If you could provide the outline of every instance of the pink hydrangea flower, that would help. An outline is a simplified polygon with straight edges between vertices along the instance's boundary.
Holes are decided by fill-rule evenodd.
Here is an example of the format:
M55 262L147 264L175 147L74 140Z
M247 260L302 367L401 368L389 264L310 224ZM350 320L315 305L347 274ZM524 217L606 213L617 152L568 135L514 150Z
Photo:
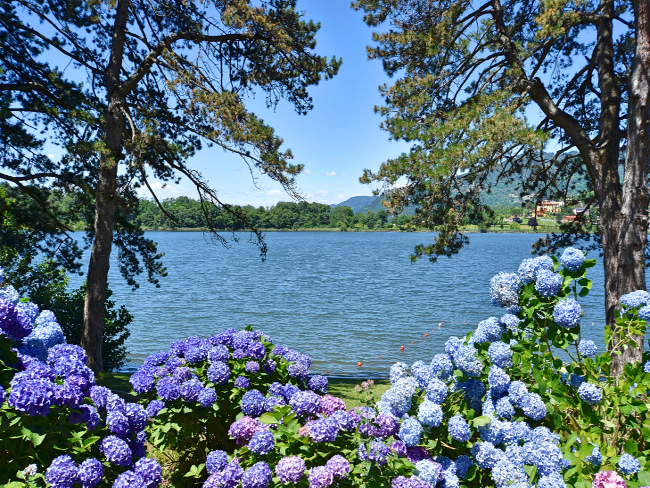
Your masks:
M594 480L592 484L592 488L627 488L626 482L619 474L614 471L601 471L596 475Z

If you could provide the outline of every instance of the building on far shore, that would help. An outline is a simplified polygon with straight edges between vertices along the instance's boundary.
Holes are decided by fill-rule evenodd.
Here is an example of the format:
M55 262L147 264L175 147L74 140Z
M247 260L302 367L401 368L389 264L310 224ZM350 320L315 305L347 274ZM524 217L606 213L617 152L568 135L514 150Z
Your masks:
M558 201L554 201L544 200L537 205L537 209L542 211L545 213L556 214L562 212L562 207L564 206L564 202Z

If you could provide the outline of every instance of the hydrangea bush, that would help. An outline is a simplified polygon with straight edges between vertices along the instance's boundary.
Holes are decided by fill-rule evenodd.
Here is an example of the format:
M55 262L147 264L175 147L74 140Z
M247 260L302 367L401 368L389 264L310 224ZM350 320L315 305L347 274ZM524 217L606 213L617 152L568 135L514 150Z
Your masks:
M173 342L168 350L151 355L130 379L133 389L145 403L152 420L149 431L152 445L167 462L168 472L172 484L189 483L188 477L197 479L203 476L206 456L210 451L221 450L232 453L238 445L228 434L232 422L243 416L251 421L276 406L286 405L291 393L307 390L323 393L327 390L327 379L322 376L308 376L312 360L309 356L273 343L270 337L249 328L244 330L229 329L206 339L195 336Z
M581 338L580 321L582 313L578 299L587 295L592 285L585 272L596 263L570 247L559 260L547 256L524 260L516 273L500 273L491 280L491 297L493 304L504 308L506 313L500 318L492 317L479 323L475 331L462 338L450 337L443 353L435 355L429 364L419 361L409 368L403 363L394 364L390 371L391 385L377 405L379 412L390 415L400 422L399 438L409 447L422 449L427 459L416 463L416 473L427 485L444 487L475 486L559 488L567 486L577 488L627 486L634 488L650 484L648 458L650 435L647 395L650 384L650 363L626 366L623 377L617 380L609 377L611 358L606 351L599 355L595 343ZM645 333L646 319L650 316L650 293L639 291L622 297L618 326L627 333L619 339L621 345L631 343L631 335ZM439 467L443 470L437 486L427 474ZM606 340L611 341L614 335L607 329ZM411 485L393 482L394 488Z
M240 446L231 457L221 450L210 452L205 463L209 475L202 488L232 487L255 488L279 487L285 484L323 488L330 486L344 486L373 487L390 486L394 479L417 481L412 475L414 467L412 462L420 453L409 451L404 443L397 438L398 424L390 415L378 415L375 409L366 406L348 411L342 399L329 395L320 395L312 391L279 391L279 386L275 385L271 388L289 404L281 406L277 405L256 419L244 416L234 422L229 429L229 434Z
M54 315L48 311L39 312L37 305L20 299L12 286L3 286L0 291L0 485L10 488L25 486L48 486L64 488L75 486L90 488L99 486L154 488L162 481L162 469L158 462L145 456L147 413L141 405L127 402L107 389L96 385L94 374L86 364L87 356L81 347L67 344Z

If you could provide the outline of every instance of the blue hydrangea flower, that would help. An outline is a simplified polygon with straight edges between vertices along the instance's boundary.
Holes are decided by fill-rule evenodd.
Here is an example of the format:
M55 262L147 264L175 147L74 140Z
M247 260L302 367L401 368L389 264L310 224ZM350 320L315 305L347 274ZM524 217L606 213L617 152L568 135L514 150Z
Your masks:
M458 368L468 376L473 377L481 376L480 375L483 369L483 365L476 357L476 349L471 346L466 346L462 345L457 350L453 357Z
M650 293L644 290L636 290L636 291L626 294L620 297L620 300L623 305L628 308L636 308L642 305L650 305Z
M563 277L553 271L545 270L540 270L537 274L535 285L535 288L541 296L548 298L555 296L561 289L563 282Z
M141 458L134 465L133 471L142 477L144 483L147 488L156 488L162 481L162 468L156 459L146 458Z
M538 267L535 259L531 258L529 259L525 259L520 265L518 269L518 274L521 281L526 284L534 281Z
M508 459L505 458L498 461L492 469L491 475L497 487L504 487L516 483L528 483L528 476L523 467L515 465Z
M20 412L29 414L31 416L39 415L43 417L49 413L50 407L54 400L54 393L55 385L48 379L38 378L40 379L28 379L12 386L8 400L8 404Z
M262 393L254 389L246 392L243 396L241 402L241 409L244 414L252 416L257 416L261 415L264 411L264 406L265 398Z
M390 448L380 441L376 440L372 441L370 449L368 456L369 460L377 462L380 465L384 465L388 456L390 455Z
M488 424L478 426L478 431L482 440L497 445L501 443L503 439L503 430L505 423L495 418L491 418Z
M422 361L417 361L411 366L411 370L416 381L420 389L425 389L429 381L432 377L432 372L429 366Z
M459 441L464 442L468 441L471 437L471 431L468 424L463 417L459 415L456 415L450 419L448 427L450 436L454 439Z
M508 307L517 306L519 297L518 297L522 282L517 274L501 272L493 277L490 282L490 294L492 303L497 306Z
M498 394L502 394L508 391L510 383L510 378L508 374L501 368L497 366L493 365L490 369L488 380L490 387L492 391Z
M323 394L327 393L328 384L328 380L325 376L319 375L313 375L308 381L307 386L312 390L318 393L322 393Z
M590 463L596 467L599 467L602 462L602 454L597 446L594 446L593 450L591 455L585 457L585 461Z
M330 418L334 419L337 423L339 427L339 429L343 430L350 431L354 430L356 424L354 419L347 411L337 410L332 414Z
M439 427L442 421L443 417L443 413L440 405L429 400L425 399L420 405L418 409L418 419L423 426L430 427Z
M506 314L501 317L501 321L507 329L514 331L519 330L519 324L522 322L520 318L513 314Z
M600 403L602 399L602 390L595 385L587 382L583 382L578 389L578 395L581 400L590 405L594 405Z
M639 318L647 322L650 322L650 306L646 305L646 306L641 307L638 312L638 314Z
M217 401L217 396L216 391L212 388L203 388L199 394L197 400L202 407L206 408L211 406Z
M416 419L410 418L405 418L400 426L399 433L400 439L409 447L417 445L419 443L422 432L423 431L422 426Z
M291 364L287 367L287 371L289 375L295 378L302 380L306 379L308 376L308 369L302 362L296 362Z
M450 336L445 343L445 353L450 356L454 357L458 349L462 346L463 342L458 337L454 336Z
M69 455L61 455L54 459L46 471L45 478L47 482L57 487L66 488L71 488L77 479L78 469L75 463Z
M497 400L495 408L496 412L499 417L509 419L516 414L513 406L508 396L505 396Z
M82 485L83 488L93 488L100 482L103 477L103 466L101 462L94 458L88 458L81 463L78 468L76 482Z
M582 312L581 306L579 304L573 297L560 301L556 304L553 313L553 319L560 326L568 328L572 328L579 325Z
M262 343L258 342L250 343L246 349L247 356L253 359L261 360L265 357L266 353L266 348Z
M172 377L164 377L158 381L156 386L156 390L158 394L163 400L168 401L172 401L180 398L180 386L179 382Z
M13 305L15 305L19 302L20 296L16 289L11 285L9 285L4 287L0 288L0 299L4 299L8 301Z
M234 385L235 388L241 389L245 389L249 388L250 384L250 382L247 377L242 376L238 376L235 380Z
M469 400L480 401L486 393L486 389L485 385L481 380L477 379L470 379L466 382L461 384L465 392L465 397Z
M470 457L466 455L461 455L455 460L456 472L457 476L461 479L464 479L470 467L474 465L474 463Z
M232 460L224 469L221 474L220 484L225 488L234 488L238 486L239 482L242 478L244 471L238 464L237 460Z
M231 372L227 365L222 362L213 363L208 369L207 374L208 380L213 383L222 385L226 383L230 377Z
M269 431L265 430L261 430L253 434L248 447L250 451L256 454L261 455L265 455L270 453L274 449L275 445L275 440L273 434Z
M510 345L500 341L495 342L491 343L488 349L488 354L491 361L494 365L503 368L508 368L512 366L512 352L510 348Z
M521 401L526 394L528 394L528 390L526 386L523 382L517 380L510 383L508 390L508 394L511 401L516 407L521 407Z
M286 384L283 389L283 393L282 394L287 402L289 402L294 395L299 392L300 392L300 390L297 386L290 384Z
M442 404L446 398L448 393L448 389L446 384L442 381L436 377L430 380L426 388L426 398L434 403L438 404Z
M487 319L480 322L477 327L476 332L473 337L480 337L481 341L477 338L474 342L491 342L499 340L503 331L503 325L499 319L495 317L491 317Z
M128 470L120 474L116 479L113 485L113 488L144 488L145 486L144 479L138 474L132 471Z
M551 473L545 476L541 476L538 481L537 488L566 488L566 484L561 474L559 473Z
M298 391L297 393L293 394L289 401L289 404L298 416L305 416L317 414L319 410L321 398L316 394L310 391Z
M443 381L445 381L450 377L453 372L453 364L449 355L445 353L446 354L439 354L435 355L430 364L430 368L432 376L438 378Z
M541 476L546 476L552 473L557 473L561 471L565 463L562 453L556 445L550 442L527 442L524 446L528 456L527 463L534 465Z
M574 248L570 247L565 249L560 259L561 264L568 270L574 272L579 270L582 266L585 260L584 252Z
M100 450L106 457L109 462L118 466L128 466L131 464L132 452L127 442L111 434L103 439L100 446Z
M207 358L210 363L223 362L227 362L230 358L230 353L228 349L225 345L221 344L217 344L209 350Z
M498 449L492 444L488 442L477 442L471 449L472 455L477 466L482 469L490 469L496 466L497 462L505 457L505 453L499 449ZM464 478L461 474L461 470L457 459L456 463L460 477Z
M414 474L421 479L428 483L432 486L436 485L442 476L442 467L439 463L429 460L426 459L419 461L415 464L416 468Z
M161 409L165 408L164 402L163 402L159 400L152 400L148 405L146 409L148 417L152 418L157 416Z
M11 338L19 341L30 335L33 329L33 325L27 320L19 315L11 301L5 297L0 296L0 332L2 332ZM10 287L0 288L0 293L4 290Z
M520 401L519 406L523 411L526 416L534 420L541 420L547 415L547 411L546 407L541 398L538 394L534 393L528 393L522 396Z
M408 368L406 364L402 362L399 362L392 365L390 369L390 380L391 384L394 384L401 379L407 377L407 372Z
M596 357L598 348L594 342L590 340L583 339L579 342L578 346L578 350L581 355L585 357L589 357L593 358Z
M227 454L222 450L216 450L210 452L207 457L205 465L208 473L212 474L219 471L223 470L228 463Z

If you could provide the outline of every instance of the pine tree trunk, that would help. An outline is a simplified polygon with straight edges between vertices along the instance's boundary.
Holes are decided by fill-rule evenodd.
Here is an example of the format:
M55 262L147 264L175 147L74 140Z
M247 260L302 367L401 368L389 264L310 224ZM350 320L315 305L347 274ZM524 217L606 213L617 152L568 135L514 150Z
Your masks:
M96 193L95 228L94 240L89 264L84 309L84 320L81 344L88 356L88 366L98 373L103 370L102 346L104 330L105 300L113 237L117 199L116 190L118 166L123 156L124 119L121 108L124 102L124 96L120 92L119 78L124 50L125 32L129 4L128 0L120 0L117 5L110 62L106 71L105 81L108 97L108 108L106 119L104 142L106 151L101 157Z
M614 217L615 228L611 234L617 234L617 242L608 242L608 247L603 240L603 249L611 248L617 254L615 263L607 261L609 256L605 255L606 299L607 323L614 328L615 322L615 312L620 296L635 290L646 288L645 275L645 251L647 243L648 217L648 206L650 202L650 192L648 188L648 167L650 163L650 72L650 2L646 0L634 0L636 35L635 55L629 83L627 146L623 187L620 213ZM637 346L621 349L621 355L612 350L612 375L619 376L627 363L640 361L643 350L643 336L633 336ZM620 337L613 328L615 333L614 342ZM601 222L603 217L601 208Z

